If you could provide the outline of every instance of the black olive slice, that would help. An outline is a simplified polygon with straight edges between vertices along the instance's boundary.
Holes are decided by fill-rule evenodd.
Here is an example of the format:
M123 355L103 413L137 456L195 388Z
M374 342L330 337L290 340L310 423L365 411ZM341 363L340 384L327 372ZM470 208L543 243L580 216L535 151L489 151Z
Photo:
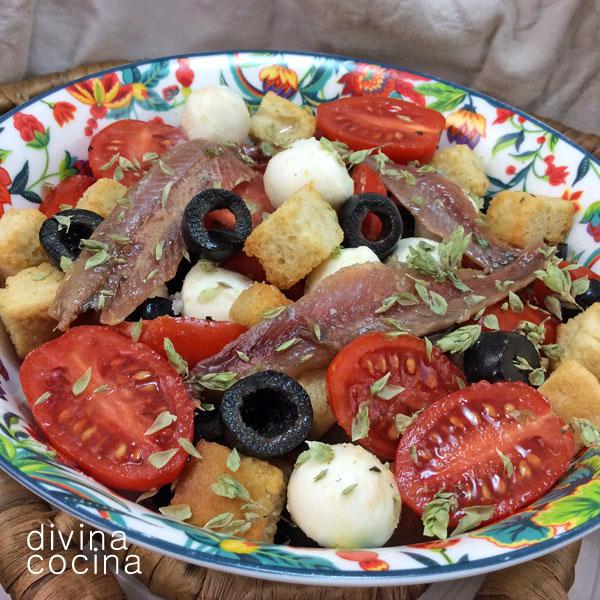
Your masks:
M94 212L82 209L69 209L60 212L45 221L40 228L39 237L41 245L48 256L56 266L60 266L61 257L65 257L73 261L77 259L81 251L80 245L81 239L89 239L94 231L103 220L101 216Z
M343 246L350 247L368 246L382 260L391 253L401 236L403 229L403 222L399 210L391 200L385 196L373 193L363 193L350 196L340 209L339 218L340 225L344 233ZM363 235L362 226L366 216L371 213L375 214L382 222L382 231L376 240L370 240Z
M567 260L569 249L568 244L563 242L556 244L556 256L562 260Z
M237 195L227 190L214 188L205 190L194 196L185 209L183 221L183 236L186 247L193 255L215 261L223 260L242 248L246 239L250 233L252 225L250 212L243 200ZM233 229L218 227L207 228L205 221L206 214L219 209L225 209L231 212L235 218L235 225Z
M308 394L296 380L282 373L269 370L247 376L234 384L224 393L220 408L221 417L225 430L226 440L245 454L260 458L271 458L283 455L301 444L307 437L312 425L312 408Z
M146 300L139 306L127 317L126 321L152 320L162 316L175 316L173 309L173 303L170 299L161 297L154 297Z
M519 359L524 359L533 370L540 367L540 356L533 343L520 333L512 332L496 331L494 332L483 332L475 344L464 353L464 372L469 382L474 383L481 380L492 382L511 381L518 381L530 383L528 378L530 370L526 368L519 369L515 363Z
M191 261L186 258L182 258L178 266L177 272L174 277L165 284L170 294L174 294L181 291L185 278L195 263L195 261Z
M588 308L596 302L600 302L600 281L593 279L589 279L589 287L587 291L575 297L578 307L562 305L562 314L563 322L575 316Z

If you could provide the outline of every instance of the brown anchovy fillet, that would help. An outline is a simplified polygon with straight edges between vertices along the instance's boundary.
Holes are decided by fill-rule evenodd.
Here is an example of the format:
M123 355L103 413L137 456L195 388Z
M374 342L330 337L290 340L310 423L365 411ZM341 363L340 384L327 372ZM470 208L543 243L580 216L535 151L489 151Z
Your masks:
M305 371L323 367L329 364L336 352L357 336L371 331L388 331L396 329L388 319L395 319L412 335L423 336L466 321L481 309L502 300L510 291L520 290L534 279L534 270L543 268L548 259L537 249L522 254L517 260L489 275L477 270L465 269L457 272L458 277L470 288L470 292L461 292L449 282L437 282L404 268L375 263L366 263L344 268L323 280L317 287L274 319L262 321L224 348L220 353L199 363L193 371L193 375L201 376L213 372L232 371L241 376L255 370L274 369L296 377ZM427 304L421 301L411 306L394 305L382 314L376 312L388 297L402 291L417 295L414 278L427 282L427 290L442 295L449 305L444 315L434 314ZM237 352L243 352L251 359L244 363ZM281 345L291 340L295 340L289 347L281 350ZM505 282L504 291L498 289L496 281Z
M193 196L203 190L218 185L230 190L239 182L251 180L256 174L237 157L232 149L218 144L197 139L178 145L163 156L140 181L129 189L123 204L117 207L95 231L91 239L106 244L109 258L96 267L86 269L86 263L95 253L84 249L60 288L50 314L59 321L58 327L64 331L78 315L89 309L101 310L100 323L111 325L121 322L159 286L173 277L182 258L183 244L181 229L184 210ZM157 245L162 245L162 257L159 250L157 259Z
M436 237L442 239L454 232L461 225L465 232L474 234L465 254L478 265L487 270L493 270L510 263L517 258L519 251L507 245L495 237L484 225L483 216L476 208L471 200L461 188L448 179L435 172L421 172L413 167L387 163L386 171L407 172L414 177L415 183L411 181L411 177L399 177L392 174L382 174L382 179L389 192L412 214L417 222ZM377 168L372 160L370 165Z

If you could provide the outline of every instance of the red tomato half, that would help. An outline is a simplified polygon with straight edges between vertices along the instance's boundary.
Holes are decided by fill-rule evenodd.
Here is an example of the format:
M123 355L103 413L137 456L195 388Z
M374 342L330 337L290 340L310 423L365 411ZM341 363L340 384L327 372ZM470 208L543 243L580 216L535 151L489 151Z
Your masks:
M176 478L184 467L188 455L179 445L178 438L192 439L194 404L188 396L184 384L168 362L144 344L135 343L108 327L94 326L80 326L72 329L58 338L32 351L24 360L20 373L23 389L37 423L55 449L101 483L114 488L141 491L162 486ZM152 435L144 435L162 411L168 411L178 418L174 423ZM156 468L147 460L152 454L171 449L177 451L164 467ZM91 367L91 376L88 385L77 393L74 387ZM37 401L47 393L51 394L43 401Z
M262 222L264 213L269 213L274 210L266 194L264 187L262 174L258 173L251 181L243 182L236 186L232 191L241 197L246 203L250 211L252 218L252 226L255 227ZM236 220L230 211L223 209L213 211L206 216L205 222L208 227L217 225L229 229L233 229Z
M502 519L534 501L547 491L565 471L575 451L573 433L569 430L563 431L564 421L553 413L548 402L541 393L526 384L518 382L487 383L480 382L451 394L441 401L430 405L406 431L399 443L394 468L399 490L403 501L419 514L440 490L457 493L458 509L450 515L450 526L456 526L466 506L494 505L492 520ZM514 470L510 476L500 453L508 457Z
M329 403L340 426L351 436L352 422L362 402L368 401L369 427L368 436L358 441L379 456L393 460L399 436L395 423L395 415L401 413L409 416L464 385L464 375L438 348L433 348L431 361L426 354L425 341L409 335L392 337L382 333L371 333L356 338L338 353L327 370L327 384ZM371 393L371 385L390 372L388 385L400 386L405 389L389 400L383 399Z
M387 190L378 173L368 165L361 163L354 167L352 172L352 176L354 183L354 194L369 193L375 193L387 196ZM366 215L361 228L363 234L369 240L377 240L381 233L382 229L382 223L380 218L372 212Z
M65 179L60 182L44 196L40 205L40 211L49 218L60 211L61 205L69 205L74 208L85 191L96 181L96 177L78 174Z
M492 331L484 326L484 320L486 315L496 315L498 322L500 331L516 331L520 323L524 321L528 321L537 325L544 323L545 333L544 344L551 344L556 342L557 325L561 323L556 317L543 310L524 304L522 311L516 311L510 308L506 312L501 308L504 302L500 302L487 308L481 317L476 322L481 325L483 331Z
M239 251L228 258L221 264L223 268L237 272L257 282L266 282L266 274L258 258L246 255L243 251Z
M366 149L381 146L384 153L397 163L407 163L414 160L424 163L429 161L435 152L441 133L445 126L445 117L436 111L394 98L372 95L343 98L319 105L317 109L317 126L327 138L343 142L355 150Z
M536 279L527 297L534 303L542 307L545 307L544 300L549 295L557 295L541 281ZM589 269L583 266L578 266L568 271L572 281L585 277L591 280L595 280L600 281L600 275ZM562 268L566 267L569 263L566 261L561 261L558 265Z
M100 178L112 178L116 169L119 165L118 158L122 157L133 163L138 162L142 169L122 169L123 177L118 181L127 187L138 181L152 165L152 161L144 160L144 154L151 153L160 155L178 143L187 140L183 131L175 127L161 123L129 119L122 119L114 122L101 130L91 138L88 158L90 167L95 177ZM112 161L111 165L106 167Z
M139 341L149 346L153 350L166 358L166 353L164 349L164 338L170 338L176 350L188 363L191 369L200 361L217 353L230 342L246 331L246 327L236 323L213 321L188 317L177 317L163 316L152 320L143 321L142 328L142 333ZM130 338L132 323L122 323L116 326L116 331Z

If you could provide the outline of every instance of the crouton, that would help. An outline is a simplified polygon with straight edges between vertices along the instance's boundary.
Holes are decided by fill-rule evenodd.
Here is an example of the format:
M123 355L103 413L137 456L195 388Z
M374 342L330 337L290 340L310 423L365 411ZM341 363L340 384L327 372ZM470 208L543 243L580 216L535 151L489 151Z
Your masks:
M521 191L502 191L493 198L487 212L487 222L492 233L505 242L513 246L524 248L543 241L553 244L562 242L571 228L574 211L574 203L562 199L543 196L537 196Z
M567 423L571 423L573 417L586 419L593 423L596 427L600 428L600 383L595 375L578 362L569 359L563 361L538 390L548 399L553 411Z
M48 260L39 240L39 231L41 226L46 219L45 215L35 208L13 208L4 214L0 220L0 280L4 281L8 277L16 274L24 269L37 266Z
M118 203L125 195L127 188L120 183L110 178L101 178L89 187L83 194L77 204L77 208L89 210L94 212L105 218L109 215Z
M48 316L48 311L54 300L58 288L64 277L62 273L48 263L44 263L35 267L28 268L7 279L5 288L0 289L0 317L6 328L16 349L18 355L21 359L30 351L57 336L59 332L55 332L57 321Z
M256 256L265 270L267 279L281 289L288 289L303 278L328 257L343 241L343 232L339 225L335 211L328 203L323 200L313 185L308 184L296 192L262 223L255 228L245 242L244 251L250 256Z
M241 292L231 307L229 313L230 319L247 327L251 327L265 319L264 313L271 310L290 305L293 302L287 298L280 290L273 286L265 283L255 283L255 284Z
M563 349L562 360L574 359L590 371L598 378L600 378L600 303L594 303L582 313L572 318L566 323L558 326L557 342Z
M316 128L316 118L305 108L296 105L272 92L268 92L262 100L257 111L251 118L251 133L257 138L277 147L286 147L296 140L309 138L314 136Z
M483 167L483 159L478 155L465 144L459 144L437 151L430 163L444 172L449 179L464 189L468 192L472 192L479 196L484 195L488 188L489 183Z
M233 513L233 520L244 520L247 513L258 514L262 516L252 521L252 526L246 531L240 531L234 534L249 540L267 542L273 541L279 517L285 502L286 483L281 470L264 461L242 456L238 471L233 472L227 468L226 462L231 450L225 446L202 440L197 444L197 448L203 459L192 458L177 481L171 505L189 505L192 515L188 522L203 527L207 522L223 513ZM246 489L251 499L238 497L228 498L216 493L211 488L223 474L232 478ZM248 503L257 505L246 509L241 508ZM227 532L225 527L215 531Z
M329 405L326 384L326 369L317 369L303 373L296 379L306 391L309 395L311 402L313 413L313 421L311 430L309 435L310 439L319 439L329 430L336 421L336 419Z

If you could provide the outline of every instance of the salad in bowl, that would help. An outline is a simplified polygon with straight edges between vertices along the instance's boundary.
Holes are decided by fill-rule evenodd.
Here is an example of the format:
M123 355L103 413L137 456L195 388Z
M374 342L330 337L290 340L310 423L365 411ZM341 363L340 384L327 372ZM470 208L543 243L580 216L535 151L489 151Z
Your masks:
M19 376L36 435L55 451L59 460L121 496L184 526L254 547L260 543L336 549L339 558L360 563L360 551L384 546L446 544L475 529L500 522L535 504L564 477L579 450L600 443L599 327L600 275L578 263L566 244L577 206L564 198L509 189L492 193L481 157L466 143L439 147L449 122L441 112L393 95L346 95L304 107L270 90L254 104L225 84L187 89L177 124L127 115L91 129L87 155L80 158L77 172L41 190L39 207L11 208L0 218L0 246L2 250L0 316L22 362ZM45 133L34 128L31 144L42 144ZM17 112L14 126L30 127Z

